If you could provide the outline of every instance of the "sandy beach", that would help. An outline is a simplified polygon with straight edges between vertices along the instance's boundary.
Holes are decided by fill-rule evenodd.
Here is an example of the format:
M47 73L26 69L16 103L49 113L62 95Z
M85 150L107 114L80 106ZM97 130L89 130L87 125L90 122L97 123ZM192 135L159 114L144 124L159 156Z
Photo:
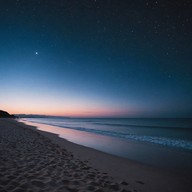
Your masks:
M35 128L16 121L11 119L0 119L0 192L34 192L38 191L63 192L67 191L76 192L84 192L88 191L101 192L185 192L191 191L192 184L189 176L178 175L162 170L148 166L126 159L107 154L93 149L75 144L58 137L59 136L49 133L40 131Z

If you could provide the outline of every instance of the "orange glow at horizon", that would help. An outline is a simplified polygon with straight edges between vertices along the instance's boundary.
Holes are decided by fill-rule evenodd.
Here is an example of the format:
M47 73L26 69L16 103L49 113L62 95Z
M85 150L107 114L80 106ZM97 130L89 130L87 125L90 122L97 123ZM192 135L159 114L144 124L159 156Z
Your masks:
M128 115L134 115L133 111L133 107L129 106L129 108L121 105L117 105L109 100L100 99L96 97L90 97L78 94L77 98L76 96L77 94L67 95L60 95L52 93L47 93L39 91L37 92L33 92L30 90L26 91L20 90L15 91L18 95L14 95L14 90L12 90L12 94L6 95L1 99L5 101L0 104L1 110L5 110L11 114L27 114L46 115L57 116L80 117L110 117L116 116L118 117Z
M9 105L10 106L0 106L4 108L1 109L4 110L10 113L11 114L30 114L43 115L58 116L77 117L96 117L115 116L122 116L129 113L128 112L129 111L124 111L120 109L116 109L111 107L95 107L77 106L70 106L70 105L63 107L65 106L59 106L61 107L55 106L55 107L50 105L48 106L40 105L42 106L30 105L15 105L14 107ZM132 115L131 114L131 113L128 114Z
M112 110L114 111L108 110L94 110L89 112L85 110L81 109L67 110L68 109L62 110L48 110L50 111L44 110L25 110L19 109L21 110L8 108L3 108L3 110L7 111L11 114L25 114L30 115L28 114L38 115L42 115L59 116L76 117L97 117L114 116L119 116L124 115L124 113L120 111L118 111Z

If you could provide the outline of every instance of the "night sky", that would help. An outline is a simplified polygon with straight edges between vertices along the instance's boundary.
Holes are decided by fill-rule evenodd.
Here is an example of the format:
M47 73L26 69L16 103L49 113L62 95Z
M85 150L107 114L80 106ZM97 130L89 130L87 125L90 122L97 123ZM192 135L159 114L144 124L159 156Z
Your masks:
M191 0L159 0L155 1L143 0L0 0L0 108L11 113L40 114L88 117L192 117L192 19L191 15L192 5Z

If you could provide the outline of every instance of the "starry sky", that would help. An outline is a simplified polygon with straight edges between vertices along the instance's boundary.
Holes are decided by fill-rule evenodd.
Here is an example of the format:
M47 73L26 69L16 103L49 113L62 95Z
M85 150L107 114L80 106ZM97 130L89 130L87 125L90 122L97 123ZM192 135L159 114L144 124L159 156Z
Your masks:
M59 115L77 117L192 117L192 34L192 19L191 15L192 5L191 0L139 0L135 1L130 0L6 0L0 0L0 108L14 114L34 114Z

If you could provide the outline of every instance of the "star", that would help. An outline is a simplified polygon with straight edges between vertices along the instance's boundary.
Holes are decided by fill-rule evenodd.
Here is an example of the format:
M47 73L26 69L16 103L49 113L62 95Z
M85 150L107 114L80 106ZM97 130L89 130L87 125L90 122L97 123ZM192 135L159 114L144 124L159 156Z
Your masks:
M38 50L37 52L36 50L35 55L39 55Z

